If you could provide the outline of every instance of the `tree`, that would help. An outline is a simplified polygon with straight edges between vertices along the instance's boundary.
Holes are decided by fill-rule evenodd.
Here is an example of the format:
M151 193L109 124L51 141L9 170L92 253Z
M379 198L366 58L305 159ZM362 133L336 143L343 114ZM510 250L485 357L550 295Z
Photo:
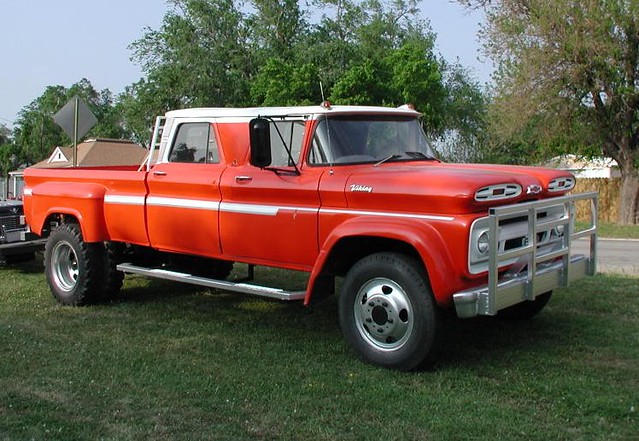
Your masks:
M620 222L626 224L639 222L639 3L635 0L469 0L459 0L464 4L486 8L487 20L483 33L485 50L497 66L495 100L491 110L494 130L502 139L520 141L523 133L531 144L541 146L554 153L559 151L592 154L604 154L618 161L622 177Z
M486 94L478 83L472 79L466 70L459 63L447 64L443 67L444 76L444 88L446 92L443 115L443 130L438 143L438 148L442 159L457 162L499 162L496 158L503 158L502 154L491 149L486 128L487 124L487 118L486 111L489 100Z
M8 172L16 169L20 162L19 153L11 137L11 132L9 128L3 124L0 123L0 177L7 176Z
M20 112L13 133L14 141L21 160L27 164L33 164L47 157L56 146L68 145L72 142L59 126L53 121L53 117L72 97L77 95L85 101L98 120L96 126L88 133L88 137L126 138L128 134L123 125L121 114L116 110L113 95L108 89L101 91L96 91L88 79L83 79L68 88L59 85L47 87L42 95L23 108Z
M170 110L186 107L223 106L247 105L249 95L249 78L255 70L250 55L251 48L247 39L248 28L245 14L238 8L233 0L170 0L172 7L166 14L159 30L146 29L145 36L129 45L133 53L132 60L140 64L148 76L129 87L120 98L129 128L133 130L137 140L147 140L155 115L160 115Z
M129 88L120 98L128 129L134 132L138 141L148 141L154 116L176 108L200 106L268 106L316 104L326 97L338 104L400 105L412 102L424 115L424 126L433 137L444 136L451 127L459 133L461 126L454 118L475 118L476 114L466 113L460 105L453 113L448 101L461 103L461 95L472 88L460 88L450 98L446 87L447 65L434 54L435 35L418 15L417 0L313 0L313 7L324 12L320 16L310 14L310 9L302 9L299 2L291 0L249 0L250 7L241 7L232 0L171 0L172 9L167 13L159 30L148 30L142 38L131 45L134 60L140 63L148 76ZM466 72L458 72L454 78L466 77ZM479 124L468 124L466 128L480 128Z

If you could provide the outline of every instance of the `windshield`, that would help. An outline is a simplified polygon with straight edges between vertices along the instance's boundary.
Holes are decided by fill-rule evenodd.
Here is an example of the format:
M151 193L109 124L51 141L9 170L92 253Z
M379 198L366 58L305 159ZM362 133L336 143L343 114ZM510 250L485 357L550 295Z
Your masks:
M312 147L309 157L309 164L338 164L371 163L375 164L390 161L423 160L435 159L435 155L427 140L419 122L416 118L389 115L379 116L368 116L346 116L324 119L319 122L314 134Z

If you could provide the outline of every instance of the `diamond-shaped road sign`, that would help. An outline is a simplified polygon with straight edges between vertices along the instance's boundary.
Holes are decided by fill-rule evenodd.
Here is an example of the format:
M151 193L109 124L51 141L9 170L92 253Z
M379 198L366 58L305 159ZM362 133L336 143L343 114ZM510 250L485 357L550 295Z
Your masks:
M97 119L83 100L76 96L74 96L53 117L54 121L59 125L72 140L76 141L83 136L97 123ZM76 104L77 106L77 133L76 130Z

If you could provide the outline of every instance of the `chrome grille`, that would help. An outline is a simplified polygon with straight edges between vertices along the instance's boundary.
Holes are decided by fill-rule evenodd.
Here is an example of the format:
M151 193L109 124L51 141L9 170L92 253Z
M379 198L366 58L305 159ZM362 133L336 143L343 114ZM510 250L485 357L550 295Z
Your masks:
M7 231L16 230L21 228L20 221L20 215L12 215L10 216L0 216L0 225L3 231Z

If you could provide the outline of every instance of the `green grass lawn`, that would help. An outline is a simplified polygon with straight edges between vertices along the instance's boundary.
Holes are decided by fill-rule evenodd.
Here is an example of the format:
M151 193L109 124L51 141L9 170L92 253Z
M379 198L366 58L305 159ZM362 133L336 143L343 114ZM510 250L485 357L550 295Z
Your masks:
M115 304L78 308L60 307L54 302L42 274L41 262L0 269L0 439L5 440L273 440L468 440L636 440L639 436L639 278L599 275L557 292L548 306L535 320L514 323L485 319L460 320L449 318L445 326L446 337L436 365L416 373L397 373L363 364L350 354L340 334L334 298L308 310L297 303L282 303L135 277L126 279L123 299Z
M603 238L616 238L639 239L639 225L620 225L613 223L599 223L597 227L598 231L598 237ZM577 228L580 229L584 228L588 225L584 222L577 222Z

